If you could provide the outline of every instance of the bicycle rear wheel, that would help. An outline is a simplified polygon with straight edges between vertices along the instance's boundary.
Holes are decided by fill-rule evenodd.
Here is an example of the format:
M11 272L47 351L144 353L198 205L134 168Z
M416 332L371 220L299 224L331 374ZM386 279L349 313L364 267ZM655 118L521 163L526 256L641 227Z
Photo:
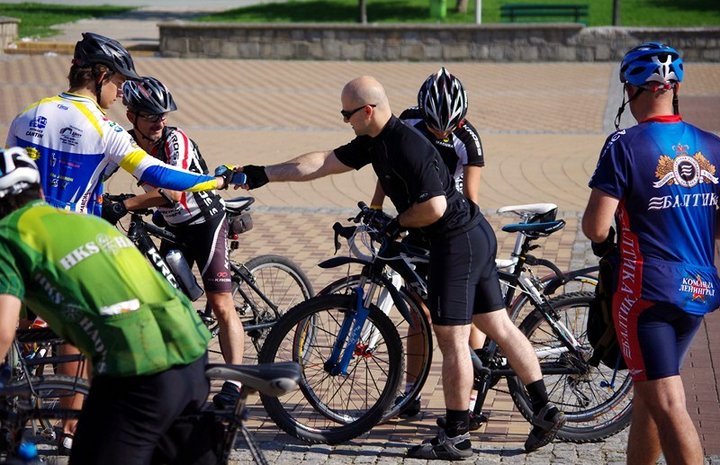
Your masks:
M244 363L251 364L257 362L257 356L272 325L290 308L314 295L312 284L306 274L291 260L285 257L274 255L262 255L249 260L244 264L233 264L233 285L232 294L236 309L243 323L247 336ZM260 293L254 290L251 284L256 286ZM247 350L251 344L254 350Z
M557 314L558 320L569 330L582 346L582 353L579 358L566 350L547 322L539 312L530 313L519 326L534 347L540 361L541 369L551 366L558 367L581 368L582 374L543 375L550 400L566 414L567 422L558 432L557 438L577 443L597 441L618 433L629 425L631 418L632 396L632 382L628 371L616 371L601 364L597 367L590 366L587 361L593 353L586 334L588 307L594 296L591 292L561 295L549 301ZM531 404L520 378L510 377L508 383L512 397L521 413L530 421L532 415Z
M0 423L0 457L12 455L21 441L28 441L37 444L39 455L44 456L46 461L54 464L52 457L58 456L58 434L62 431L61 420L68 418L77 418L79 411L61 408L60 403L61 399L68 398L76 394L88 395L89 387L87 380L79 378L57 375L48 375L10 382L5 388L8 395L2 398L3 408L6 412L15 412L19 415L2 416Z
M402 346L395 325L377 307L372 306L347 370L347 375L331 374L330 367L326 366L344 319L353 316L355 311L354 296L327 295L316 297L298 305L283 316L272 329L259 356L259 363L294 361L301 365L303 373L299 391L292 392L280 399L261 395L262 401L268 413L278 426L291 435L311 443L337 444L348 441L368 431L379 422L388 406L392 401L403 370Z
M374 303L393 321L400 337L401 343L405 350L404 370L393 402L383 416L382 421L386 421L397 416L409 404L419 396L429 374L432 365L433 343L431 325L424 311L407 292L404 287L399 291L410 313L412 324L402 317L387 291L378 292L378 298ZM355 275L336 280L317 293L318 295L335 294L349 294L360 283L361 275ZM375 284L382 286L380 282L376 280Z

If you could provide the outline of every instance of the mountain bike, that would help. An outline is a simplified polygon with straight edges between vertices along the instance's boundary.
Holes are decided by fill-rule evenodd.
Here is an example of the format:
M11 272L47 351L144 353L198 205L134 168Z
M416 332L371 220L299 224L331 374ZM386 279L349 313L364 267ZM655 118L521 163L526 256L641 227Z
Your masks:
M531 241L562 229L565 221L552 219L545 207L517 206L529 221L506 226L506 231L523 233L513 272L498 271L507 286L506 299L513 319L524 316L520 326L534 343L544 375L558 377L549 387L550 400L568 412L568 421L559 434L561 438L580 441L601 439L625 427L629 421L630 380L624 373L603 373L604 367L592 367L587 363L592 351L584 335L586 312L580 310L594 297L591 292L573 292L551 300L547 296L562 287L594 285L594 278L586 276L594 267L565 274L548 262L532 257L528 252L536 247ZM352 319L360 307L357 295L364 295L363 307L374 308L387 295L412 330L423 335L429 346L422 354L409 353L407 358L418 357L427 363L421 364L422 370L429 370L432 352L428 320L410 293L422 296L426 293L426 284L414 271L414 263L428 260L427 251L384 238L379 232L383 227L378 215L363 205L354 221L366 223L365 232L369 238L370 260L354 257L336 257L320 265L328 268L355 263L363 265L362 274L346 278L335 290L345 295L320 295L290 311L271 333L261 355L264 361L293 360L303 364L304 358L315 345L313 321L306 310L310 307L350 306L343 311L346 317ZM367 431L366 418L361 411L354 416L335 415L333 406L322 402L310 385L314 379L307 376L301 388L306 397L304 406L301 398L288 408L266 404L269 413L280 427L305 441L326 442L330 434L343 427L346 440ZM484 368L476 374L476 387L481 391L476 406L479 412L489 389L502 377L508 377L512 396L523 415L532 419L526 393L495 344L488 341L484 354ZM372 331L359 338L343 342L349 349L355 344L372 351ZM544 265L554 271L554 276L536 277L527 269L530 264ZM335 224L336 236L350 237L358 228ZM329 421L310 435L301 427L312 422L320 422L322 417ZM386 268L390 268L399 274L405 284L399 287L393 283ZM314 363L311 367L321 367L324 379L333 376L326 363ZM352 404L357 393L338 392L336 396L344 396L344 404ZM416 392L420 391L427 373L416 373ZM305 328L298 338L293 325ZM378 398L377 404L368 406L368 411L388 399ZM515 289L523 292L513 300ZM402 363L390 371L402 370ZM543 338L535 337L542 333L551 335ZM309 411L308 404L317 411L313 414Z
M4 461L15 456L19 445L24 442L38 443L41 454L46 462L54 453L29 425L40 423L57 422L63 419L77 418L81 411L61 408L58 399L78 393L87 395L88 387L84 380L51 375L8 382L0 391L0 459ZM298 388L301 373L298 364L248 365L208 364L205 373L209 380L234 380L242 383L240 395L234 407L230 409L216 409L208 403L201 413L187 417L206 416L210 424L217 425L217 456L222 464L227 464L231 453L235 446L238 433L242 435L255 462L259 465L269 464L254 438L245 425L247 397L252 393L259 392L266 396L281 396Z
M270 328L285 311L298 303L311 297L314 293L310 280L298 265L288 258L276 255L261 255L244 262L229 260L232 284L232 293L236 310L243 324L245 333L249 336L257 354ZM127 233L128 237L148 259L155 268L175 287L181 290L193 301L198 299L203 293L183 256L172 250L163 258L154 242L153 237L172 244L179 244L178 238L169 230L147 221L143 218L154 213L152 209L131 210ZM239 235L250 229L249 208L255 200L251 197L240 197L224 201L229 223L229 250L239 249ZM199 313L214 338L219 332L219 326L208 303ZM132 194L106 195L109 201L122 201ZM246 352L244 362L249 363L254 360L254 355ZM233 227L242 222L244 227Z

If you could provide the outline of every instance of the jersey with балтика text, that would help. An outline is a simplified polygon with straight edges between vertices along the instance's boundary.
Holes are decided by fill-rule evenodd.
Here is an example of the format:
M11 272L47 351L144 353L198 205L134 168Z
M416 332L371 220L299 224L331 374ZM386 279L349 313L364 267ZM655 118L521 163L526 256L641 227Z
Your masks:
M720 189L717 168L720 164L720 138L682 121L679 116L665 116L651 119L628 129L621 130L611 135L606 142L589 185L606 193L620 201L616 215L619 230L620 268L618 291L649 301L670 303L693 315L702 315L720 306L719 279L713 262L718 200Z
M213 177L191 173L163 164L140 149L124 128L109 119L95 101L84 96L66 92L54 97L42 99L29 106L12 121L5 146L18 146L26 148L40 169L42 186L47 202L54 206L82 213L101 214L101 198L103 191L103 175L108 165L119 166L140 180L158 186L180 191L198 191L216 188L218 183Z
M399 118L412 126L426 137L435 147L448 168L455 181L455 188L463 194L463 187L464 166L468 165L481 167L485 166L484 156L481 141L477 131L466 119L444 139L439 139L428 130L418 107L412 107L402 112Z
M90 359L95 375L130 376L157 373L178 365L185 365L201 357L206 351L210 334L185 296L175 289L155 270L129 239L114 227L100 218L63 211L36 200L0 219L0 294L12 295L23 301L28 308L45 320L57 334L77 347Z

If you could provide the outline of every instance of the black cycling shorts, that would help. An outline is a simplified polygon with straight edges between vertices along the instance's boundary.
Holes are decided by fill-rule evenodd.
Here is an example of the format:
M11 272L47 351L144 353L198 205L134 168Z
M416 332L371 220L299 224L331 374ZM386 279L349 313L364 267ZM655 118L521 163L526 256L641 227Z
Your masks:
M209 391L209 382L204 373L208 358L206 354L188 365L178 366L157 374L125 377L113 377L99 376L93 379L90 391L79 419L71 453L70 465L149 465L154 463L203 465L216 463L214 430L206 425L188 429L186 416L198 413L206 402Z
M175 244L163 244L161 252L164 256L171 248L176 248L181 251L191 267L196 262L202 278L204 290L208 292L231 292L232 286L227 246L227 240L228 227L226 214L215 216L209 220L197 225L182 226L178 227L172 226L168 227L178 238L185 247L179 247Z
M430 250L428 301L433 324L444 325L464 325L471 323L473 314L487 313L504 308L504 301L495 264L497 244L493 229L485 218L481 218L479 224L467 232L456 235L449 238L433 239Z

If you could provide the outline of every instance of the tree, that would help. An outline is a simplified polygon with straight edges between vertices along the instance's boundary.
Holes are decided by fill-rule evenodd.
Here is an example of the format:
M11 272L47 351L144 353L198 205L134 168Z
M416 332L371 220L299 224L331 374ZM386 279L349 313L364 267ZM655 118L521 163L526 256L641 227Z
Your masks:
M358 21L362 24L367 24L367 0L359 0L359 12Z
M455 11L459 13L467 13L468 7L468 0L457 0Z

